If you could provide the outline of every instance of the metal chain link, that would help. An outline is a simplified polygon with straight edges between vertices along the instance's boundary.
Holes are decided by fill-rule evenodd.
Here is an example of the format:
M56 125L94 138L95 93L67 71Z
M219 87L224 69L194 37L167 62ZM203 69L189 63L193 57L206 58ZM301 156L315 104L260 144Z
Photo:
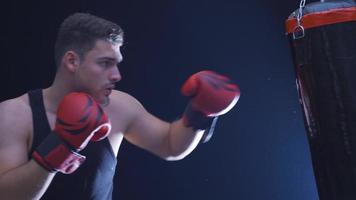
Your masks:
M304 37L305 35L304 27L301 24L301 20L303 16L303 10L305 6L306 2L306 0L301 0L300 3L298 11L296 14L297 25L294 29L293 34L293 39L299 39Z
M297 16L297 21L298 25L300 25L300 21L303 15L303 9L305 6L306 0L301 0L300 3L298 12L296 18Z

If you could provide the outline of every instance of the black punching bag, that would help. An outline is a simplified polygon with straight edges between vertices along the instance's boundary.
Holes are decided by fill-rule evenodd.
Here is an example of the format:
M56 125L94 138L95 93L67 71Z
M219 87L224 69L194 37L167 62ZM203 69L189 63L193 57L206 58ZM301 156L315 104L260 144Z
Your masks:
M333 1L315 2L307 4L302 0L299 9L292 13L286 21L286 30L291 46L300 101L303 111L313 165L320 200L356 200L356 8L355 1Z

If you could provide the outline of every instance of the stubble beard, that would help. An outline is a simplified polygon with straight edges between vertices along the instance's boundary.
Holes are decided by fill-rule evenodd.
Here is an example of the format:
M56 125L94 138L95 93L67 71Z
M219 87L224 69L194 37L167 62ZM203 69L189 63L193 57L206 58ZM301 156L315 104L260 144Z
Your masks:
M104 107L108 106L110 102L110 98L107 96L105 96L104 99L100 104L103 108Z

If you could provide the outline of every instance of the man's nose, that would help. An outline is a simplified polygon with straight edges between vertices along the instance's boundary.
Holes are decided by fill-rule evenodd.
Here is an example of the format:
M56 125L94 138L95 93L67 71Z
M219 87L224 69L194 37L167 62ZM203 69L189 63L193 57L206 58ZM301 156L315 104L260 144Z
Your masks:
M110 73L110 77L109 78L111 82L117 82L121 80L121 78L122 78L119 70L118 67L113 67Z

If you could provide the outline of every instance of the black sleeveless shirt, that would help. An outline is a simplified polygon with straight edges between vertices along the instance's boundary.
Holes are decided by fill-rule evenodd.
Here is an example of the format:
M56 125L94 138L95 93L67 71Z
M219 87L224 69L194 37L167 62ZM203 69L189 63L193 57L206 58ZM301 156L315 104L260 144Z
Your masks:
M108 139L107 138L98 142L90 142L86 148L79 153L87 157L85 161L73 174L65 174L57 173L44 195L41 199L44 200L80 200L112 200L113 180L117 161ZM44 107L42 90L33 90L28 93L29 95L30 105L32 110L33 124L33 142L29 158L34 149L38 146L51 131Z

